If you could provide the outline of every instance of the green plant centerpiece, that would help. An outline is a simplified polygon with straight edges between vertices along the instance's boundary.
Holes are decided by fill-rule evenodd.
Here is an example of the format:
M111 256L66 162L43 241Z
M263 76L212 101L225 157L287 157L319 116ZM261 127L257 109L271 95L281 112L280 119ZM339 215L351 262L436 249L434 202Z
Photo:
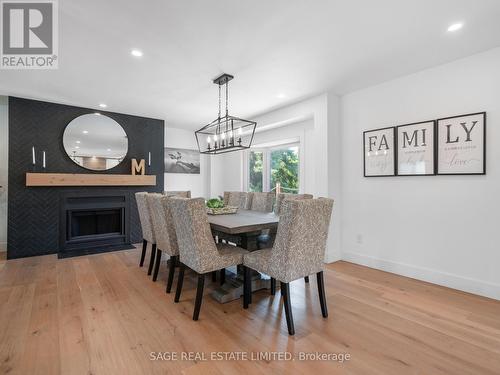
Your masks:
M214 198L210 199L206 202L207 212L208 214L212 215L233 214L237 212L238 208L239 207L231 206L226 206L223 200L220 196L219 198Z

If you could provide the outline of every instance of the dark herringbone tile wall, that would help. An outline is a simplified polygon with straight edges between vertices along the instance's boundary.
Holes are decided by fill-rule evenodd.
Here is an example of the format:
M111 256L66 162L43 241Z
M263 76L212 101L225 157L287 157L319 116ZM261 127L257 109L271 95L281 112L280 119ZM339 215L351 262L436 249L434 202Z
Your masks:
M93 187L77 188L29 188L25 186L25 173L33 170L31 147L35 146L37 153L37 172L41 172L42 151L46 150L46 172L63 173L100 173L83 169L71 161L64 151L62 140L64 129L69 122L80 115L96 112L95 110L46 102L10 97L9 102L9 179L8 202L8 259L53 253L57 253L59 248L59 199L62 192L80 190L87 193ZM163 184L164 121L123 114L99 111L117 121L126 131L129 141L129 149L126 159L120 165L105 173L129 174L131 169L130 158L147 159L148 152L152 152L152 166L146 172L157 176L157 187L132 187L119 189L129 191L131 206L130 226L132 242L141 242L142 236L135 201L132 195L137 191L162 191Z

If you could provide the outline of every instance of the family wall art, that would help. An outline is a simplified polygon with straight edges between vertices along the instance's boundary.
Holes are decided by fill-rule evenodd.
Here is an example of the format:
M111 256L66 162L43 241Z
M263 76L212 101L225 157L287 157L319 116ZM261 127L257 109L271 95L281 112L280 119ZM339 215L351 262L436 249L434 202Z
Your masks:
M446 175L480 175L486 173L486 112L456 116L365 131L363 133L364 159L364 177Z

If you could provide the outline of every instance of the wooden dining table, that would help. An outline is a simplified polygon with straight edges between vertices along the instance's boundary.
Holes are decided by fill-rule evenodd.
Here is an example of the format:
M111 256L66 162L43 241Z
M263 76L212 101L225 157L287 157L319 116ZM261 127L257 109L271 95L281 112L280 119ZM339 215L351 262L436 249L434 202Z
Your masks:
M273 212L263 212L239 209L237 213L221 215L208 215L208 220L210 224L214 238L223 239L249 251L254 251L258 249L257 238L265 231L269 238L269 244L273 244L279 221L279 217ZM241 272L231 272L231 270L226 270L226 282L212 293L212 297L221 303L225 303L240 298L243 293L243 276ZM270 278L254 272L252 276L252 292L266 288L270 289Z

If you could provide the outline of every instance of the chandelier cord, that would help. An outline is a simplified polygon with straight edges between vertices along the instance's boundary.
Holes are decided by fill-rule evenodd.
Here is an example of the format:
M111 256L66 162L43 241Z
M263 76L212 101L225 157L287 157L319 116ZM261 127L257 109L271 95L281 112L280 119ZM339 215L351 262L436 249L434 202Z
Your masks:
M226 116L228 116L228 81L226 81L226 99L225 97L226 101Z

